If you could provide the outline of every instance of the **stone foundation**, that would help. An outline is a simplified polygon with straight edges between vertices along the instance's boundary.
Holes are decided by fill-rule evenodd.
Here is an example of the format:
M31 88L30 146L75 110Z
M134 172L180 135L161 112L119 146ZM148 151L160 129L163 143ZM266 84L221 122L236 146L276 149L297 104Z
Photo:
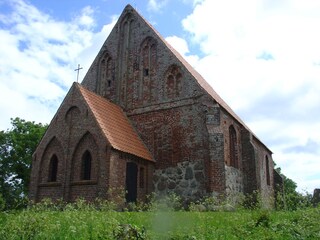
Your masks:
M171 193L175 193L180 196L185 200L191 201L195 200L199 198L205 194L204 184L205 178L204 169L204 165L202 161L194 162L186 162L177 163L177 167L171 167L164 169L160 169L155 171L153 180L155 189L155 193L159 195L166 195Z
M243 176L242 172L238 169L225 165L226 179L226 193L230 200L231 198L234 203L235 203L239 200L244 192L243 183Z

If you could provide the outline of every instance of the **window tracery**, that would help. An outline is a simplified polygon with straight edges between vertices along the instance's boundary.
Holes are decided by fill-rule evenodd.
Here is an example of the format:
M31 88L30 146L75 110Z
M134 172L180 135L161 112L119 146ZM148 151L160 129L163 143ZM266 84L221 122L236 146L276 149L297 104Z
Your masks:
M169 99L173 99L180 96L181 94L182 86L182 73L180 68L176 65L171 65L173 66L170 66L166 74L166 79L165 77L166 82L165 89L166 93L166 97Z
M151 37L146 37L143 41L140 48L141 70L142 71L141 76L139 92L140 92L139 96L145 99L149 99L151 94L151 82L152 78L156 75L157 55L157 43L155 39Z
M105 96L112 86L113 84L113 62L111 57L109 53L107 52L106 51L100 61L99 68L99 77L98 92L104 96Z

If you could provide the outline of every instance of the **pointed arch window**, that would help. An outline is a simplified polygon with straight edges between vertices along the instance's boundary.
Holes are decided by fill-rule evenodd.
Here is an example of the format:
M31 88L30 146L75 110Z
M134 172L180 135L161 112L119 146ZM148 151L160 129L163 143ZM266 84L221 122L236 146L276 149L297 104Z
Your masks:
M232 124L229 128L229 140L230 162L230 166L235 167L233 168L238 168L238 161L237 144L237 138L236 131L233 125Z
M267 155L265 159L266 167L266 177L267 185L270 185L270 176L269 161L268 157Z
M56 182L57 180L58 164L58 159L56 155L55 154L51 157L49 165L49 169L48 182Z
M91 178L91 170L92 158L91 154L87 149L82 156L81 173L81 180L90 180Z
M113 63L111 55L107 52L105 52L100 60L99 67L99 77L98 90L102 95L106 94L107 90L108 92L112 86L113 82Z
M181 70L178 66L174 65L173 65L169 67L169 68L166 75L166 88L165 86L166 92L166 97L169 99L176 98L174 97L179 97L181 92L182 86L182 74Z
M151 94L151 90L152 81L154 78L156 74L157 58L157 43L155 39L149 36L142 41L142 42L140 46L140 61L138 65L138 61L135 65L140 66L141 76L139 82L138 90L139 98L143 99L146 101L150 100Z
M151 37L148 37L142 42L141 47L141 55L143 71L143 77L147 77L155 73L156 61L157 56L156 45L157 44L155 39Z

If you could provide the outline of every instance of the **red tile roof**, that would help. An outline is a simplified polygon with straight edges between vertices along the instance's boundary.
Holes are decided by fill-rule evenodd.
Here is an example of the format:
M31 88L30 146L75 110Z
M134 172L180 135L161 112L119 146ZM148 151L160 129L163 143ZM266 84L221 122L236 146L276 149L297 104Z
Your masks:
M75 84L80 91L92 112L103 133L110 143L113 148L123 152L129 153L147 160L154 161L150 153L134 129L129 120L121 108L102 97L86 89L79 84Z

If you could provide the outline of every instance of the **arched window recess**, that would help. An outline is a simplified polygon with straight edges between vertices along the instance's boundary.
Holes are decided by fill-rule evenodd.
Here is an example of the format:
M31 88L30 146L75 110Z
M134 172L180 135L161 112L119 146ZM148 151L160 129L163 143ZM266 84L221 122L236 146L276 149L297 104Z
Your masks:
M266 167L266 179L267 185L270 185L270 176L269 161L268 156L265 157L265 161L266 165L265 163Z
M58 165L58 159L56 155L54 154L51 158L50 160L49 167L48 182L55 182L57 181Z
M91 180L91 177L92 159L91 153L87 150L83 153L82 157L81 166L81 180Z
M232 124L229 128L229 148L230 162L230 166L235 167L233 168L238 168L238 153L237 138L236 131L233 125Z

